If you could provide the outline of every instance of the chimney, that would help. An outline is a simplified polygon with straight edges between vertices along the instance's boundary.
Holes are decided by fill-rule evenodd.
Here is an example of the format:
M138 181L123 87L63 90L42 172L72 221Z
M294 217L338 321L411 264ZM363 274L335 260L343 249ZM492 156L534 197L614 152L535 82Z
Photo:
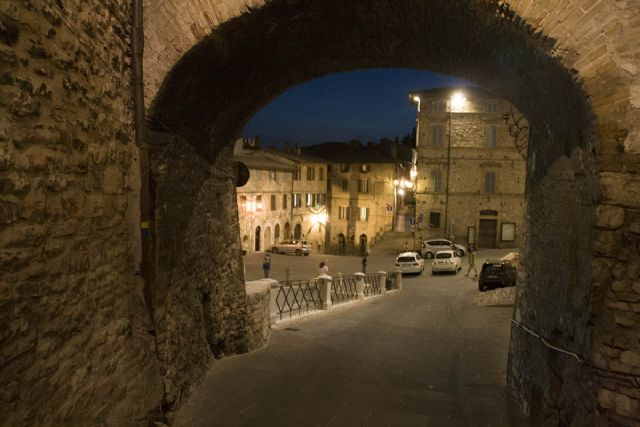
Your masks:
M295 153L299 155L301 155L301 147L300 145L296 143L295 146Z

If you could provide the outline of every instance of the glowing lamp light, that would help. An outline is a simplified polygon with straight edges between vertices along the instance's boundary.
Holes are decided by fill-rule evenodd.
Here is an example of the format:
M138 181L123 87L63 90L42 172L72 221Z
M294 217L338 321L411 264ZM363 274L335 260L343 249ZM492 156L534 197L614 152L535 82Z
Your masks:
M414 185L413 182L410 181L406 181L404 185L407 188L411 189L413 186Z
M399 185L399 181L398 179L394 179L393 182L394 186L398 186Z
M398 194L403 195L405 194L405 190L402 188L401 188L398 190Z
M413 99L414 102L420 102L421 98L419 96L415 95L414 95L412 99Z
M412 180L416 178L417 174L417 169L415 165L413 165L410 172L410 177Z
M256 204L258 210L261 210L263 208L263 204L260 202L258 202L257 205Z
M451 105L452 109L458 109L462 108L467 100L463 93L461 92L457 92L452 95L451 100Z
M314 224L318 223L322 224L326 224L327 220L327 215L324 213L319 213L317 214L313 214L311 217L312 223Z

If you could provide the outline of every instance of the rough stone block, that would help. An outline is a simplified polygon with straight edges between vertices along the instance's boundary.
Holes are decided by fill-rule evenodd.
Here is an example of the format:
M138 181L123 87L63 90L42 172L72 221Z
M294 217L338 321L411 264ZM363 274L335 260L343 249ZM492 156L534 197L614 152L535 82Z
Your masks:
M620 359L623 364L629 365L635 367L640 367L640 354L637 353L632 351L625 351L620 354Z
M624 224L625 216L625 212L624 208L618 206L606 205L598 205L596 213L596 225L602 227L612 229L616 229L620 227Z
M627 207L636 208L640 208L640 178L627 174L606 172L601 175L601 194L604 200L608 202L620 204Z
M598 402L601 407L606 408L610 408L614 407L615 403L615 395L609 390L603 388L598 391Z
M640 412L640 402L634 400L623 394L617 393L615 395L615 412L620 415L628 417L637 417Z

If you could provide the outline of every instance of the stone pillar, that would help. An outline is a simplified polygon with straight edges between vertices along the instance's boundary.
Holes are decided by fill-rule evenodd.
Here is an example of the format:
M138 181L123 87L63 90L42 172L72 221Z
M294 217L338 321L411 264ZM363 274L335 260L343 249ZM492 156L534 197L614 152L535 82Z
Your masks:
M387 272L383 271L378 271L377 274L379 275L381 282L381 292L382 294L386 294L387 291L386 286L387 276Z
M361 301L364 300L364 295L365 279L366 275L362 272L358 272L354 274L356 278L356 282L357 300Z
M332 277L327 275L323 275L316 278L319 280L320 288L320 295L322 302L322 310L331 310L332 306L331 295Z
M402 285L403 287L402 280L402 273L399 269L395 268L393 274L397 275L396 276L397 290L400 291L402 290Z

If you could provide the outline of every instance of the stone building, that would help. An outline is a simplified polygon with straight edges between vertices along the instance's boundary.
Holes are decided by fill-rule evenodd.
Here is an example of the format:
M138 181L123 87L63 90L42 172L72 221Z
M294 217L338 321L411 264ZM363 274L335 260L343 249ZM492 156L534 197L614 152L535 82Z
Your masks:
M357 140L350 143L342 143L334 142L305 147L303 151L325 159L329 162L328 201L328 250L333 253L355 253L362 254L369 251L379 236L392 229L395 213L398 207L398 199L394 197L394 182L407 164L406 147L400 147L401 154L405 154L405 160L398 156L399 145L395 144L392 151L388 146L372 145L362 146Z
M237 140L234 152L234 159L246 165L251 173L248 182L237 189L240 235L245 253L268 251L274 243L291 238L307 240L312 244L314 251L323 251L325 236L327 192L326 180L327 172L326 162L321 159L301 154L298 146L295 152L261 148L257 139L244 138Z
M568 0L564 1L414 0L393 1L166 0L161 3L117 0L53 1L0 1L0 267L1 381L0 425L146 425L169 418L217 358L254 349L266 339L250 314L252 305L244 285L234 172L229 166L234 140L252 115L280 93L303 82L337 72L374 67L403 67L457 75L485 87L516 106L530 121L526 182L526 229L511 332L506 392L537 425L637 425L640 421L637 378L640 373L640 275L640 4L636 1ZM166 146L145 139L147 130L168 134ZM147 163L148 141L155 157Z
M417 182L415 195L416 203L416 237L421 241L428 238L446 237L482 248L515 247L521 245L524 222L524 198L528 125L522 114L507 102L487 90L476 87L444 87L410 93L410 102L418 106L417 127ZM511 133L505 117L512 124Z

